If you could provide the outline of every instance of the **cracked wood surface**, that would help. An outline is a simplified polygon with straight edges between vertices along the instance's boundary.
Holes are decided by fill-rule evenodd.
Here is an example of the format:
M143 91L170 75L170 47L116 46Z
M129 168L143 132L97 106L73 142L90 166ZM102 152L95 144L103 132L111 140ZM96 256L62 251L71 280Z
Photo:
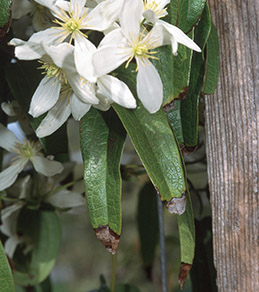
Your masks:
M258 142L259 130L259 59L258 54L259 50L258 37L259 31L258 26L259 2L255 0L209 0L212 18L217 28L220 42L220 74L218 87L214 95L206 96L206 109L205 113L206 123L208 170L213 220L213 229L214 261L217 271L217 283L220 292L244 292L259 291L259 269L258 220L258 160L259 146Z

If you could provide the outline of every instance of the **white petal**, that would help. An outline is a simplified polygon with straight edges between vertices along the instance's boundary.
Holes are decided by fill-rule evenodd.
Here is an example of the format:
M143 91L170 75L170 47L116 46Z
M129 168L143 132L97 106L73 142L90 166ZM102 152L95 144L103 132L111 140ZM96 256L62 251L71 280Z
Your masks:
M140 29L140 24L143 17L142 16L143 11L144 7L143 1L137 0L125 0L123 4L120 17L120 21L121 27L128 40L134 40L138 37Z
M44 157L40 156L36 156L31 159L31 160L34 167L36 171L46 176L48 176L50 177L58 173L61 173L63 169L63 165L59 162L58 161L50 160Z
M21 162L13 164L6 169L0 173L0 191L1 191L7 188L13 184L17 178L18 174L22 171L25 166L26 165L27 161L21 161Z
M56 1L57 0L33 0L36 2L41 5L46 7L50 9L55 9L55 5L54 5Z
M139 70L137 76L137 91L139 98L143 104L146 109L151 113L154 113L159 110L162 104L163 98L163 89L162 82L158 73L153 65L149 61L144 64L144 66L140 61L139 64Z
M99 104L97 105L93 105L93 107L100 110L105 111L109 110L110 107L112 103L112 101L102 94L101 93L98 89L97 91L97 96L99 100Z
M156 20L156 16L155 12L151 9L148 9L143 12L143 16L146 20L147 23L155 24Z
M93 54L93 63L97 76L102 76L108 73L109 73L118 67L122 64L130 57L130 53L129 49L123 47L111 46L104 46L97 50L97 52Z
M60 92L61 84L59 81L55 81L54 77L50 78L46 76L41 80L41 81L34 94L31 101L29 112L33 117L37 117L46 112L53 107L56 103L59 97Z
M1 108L6 115L14 117L12 116L16 116L16 113L14 109L13 104L5 102L2 102L1 104Z
M99 49L104 46L110 46L112 43L112 46L116 46L118 47L123 46L127 46L128 41L127 40L124 35L121 29L122 28L117 28L110 32L106 35L105 36L100 43L98 47Z
M82 80L80 76L77 74L68 74L70 75L66 75L68 81L76 96L83 101L87 103L96 104L100 103L99 102L95 95L95 92L93 84L85 80Z
M84 8L86 1L87 0L71 0L70 3L71 1L73 11L79 11L79 12Z
M91 82L96 82L96 79L93 65L92 64L92 54L96 51L96 47L88 40L84 37L80 35L76 34L75 37L75 53L74 55L76 67L79 74Z
M194 41L187 36L184 32L177 27L166 22L161 20L159 20L159 23L163 25L165 29L169 32L174 39L174 41L175 41L188 47L189 48L198 52L201 52L201 49L196 45Z
M12 212L7 216L6 214L2 219L2 223L0 226L0 228L1 232L10 237L11 236L16 235L17 229L17 219L21 210L25 203L15 203L14 205L18 206L17 207L17 209L13 212ZM6 208L1 212L3 213Z
M15 0L17 1L13 1L12 10L12 18L14 19L18 19L32 11L34 7L33 3L27 0L22 0L24 1L18 0L19 1Z
M2 220L6 220L9 217L15 212L21 209L24 204L25 203L16 203L12 205L5 208L1 211L1 218ZM9 235L10 237L10 234L6 234Z
M91 106L91 104L85 103L80 100L73 94L70 99L70 101L71 111L74 119L78 121L90 110Z
M104 96L124 107L129 108L136 108L136 101L134 97L126 84L118 79L114 77L109 75L106 75L99 78L98 77L97 83L100 91Z
M63 97L58 100L58 101L54 107L49 111L47 115L42 121L38 127L36 131L36 135L40 138L50 135L53 133L66 122L71 113L70 105L68 103L68 99Z
M74 46L71 45L67 43L63 43L56 46L52 45L53 46L44 46L44 49L49 56L50 56L53 61L58 67L70 72L73 73L77 72L75 67L74 56Z
M46 200L48 202L55 207L62 208L69 208L76 207L80 206L85 205L85 199L79 194L71 191L65 190L64 190L59 192L58 192L51 196Z
M7 239L4 245L5 253L7 254L9 258L13 258L14 253L18 244L24 241L22 240L24 239L22 239L16 235L14 235Z
M14 134L7 128L1 124L0 125L0 147L1 147L8 151L12 151L12 150L16 145L17 143L21 143L20 142Z

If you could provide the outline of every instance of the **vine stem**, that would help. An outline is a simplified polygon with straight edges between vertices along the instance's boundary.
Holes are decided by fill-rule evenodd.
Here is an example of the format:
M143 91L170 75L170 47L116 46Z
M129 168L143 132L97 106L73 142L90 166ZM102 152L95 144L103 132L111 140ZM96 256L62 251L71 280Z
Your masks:
M159 227L159 231L160 251L160 258L161 272L162 288L162 292L168 292L167 279L166 257L165 235L164 232L164 221L163 204L158 194L157 196L157 200L158 214Z
M116 282L116 278L117 262L117 252L113 255L112 256L112 273L111 288L111 292L115 292Z

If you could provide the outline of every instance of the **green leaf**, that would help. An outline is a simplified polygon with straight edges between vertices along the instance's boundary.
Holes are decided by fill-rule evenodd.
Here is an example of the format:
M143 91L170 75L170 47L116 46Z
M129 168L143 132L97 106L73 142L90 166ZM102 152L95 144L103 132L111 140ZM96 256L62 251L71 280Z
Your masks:
M207 0L173 0L170 5L172 17L171 19L171 23L176 25L177 26L186 33L190 32L195 24L197 24L198 21L202 14L206 1ZM176 15L175 11L177 8L177 17L174 16ZM177 6L176 4L177 1Z
M6 26L5 25L8 23L10 16L11 9L10 11L11 0L0 0L0 8L1 6L0 13L0 27Z
M84 117L81 121L81 148L84 165L84 176L88 209L91 223L98 238L101 240L108 250L114 253L117 248L121 231L121 186L120 165L121 157L126 137L126 133L120 121L113 110L102 113L97 110L92 108ZM108 241L106 237L110 238Z
M13 279L12 275L12 272L6 256L3 248L1 240L0 241L0 291L9 292L15 292Z
M172 50L171 46L166 46L160 47L156 49L157 53L155 56L159 58L152 61L156 68L161 78L163 85L163 106L171 102L176 98L184 98L186 94L186 90L189 84L190 70L191 59L192 55L192 51L188 48L182 45L179 45L177 57L172 55Z
M203 91L204 94L212 94L215 90L217 86L219 73L219 42L218 38L217 31L212 22L211 24L211 29L207 44L206 51L206 68L204 84Z
M167 112L166 111L167 118L169 123L172 128L175 135L178 143L179 145L183 143L184 141L182 130L181 111L180 113L181 107L181 101L179 100L175 100L173 106L174 107Z
M213 292L217 292L216 279L216 272L213 261L212 231L212 224L211 217L205 217L200 221L196 220L195 224L196 234L196 239L195 256L192 268L190 273L192 285L193 292L205 292L209 291Z
M194 52L192 60L190 81L188 94L187 98L181 101L181 111L182 127L185 145L189 147L196 146L197 142L198 134L198 120L199 122L198 112L199 98L202 88L204 78L205 68L205 61L203 57L203 52L201 53ZM201 47L199 48L204 48L210 33L211 21L209 9L208 5L206 5L201 20L198 25L195 29L195 36L194 41Z
M184 177L177 143L166 118L165 114L162 109L151 115L142 105L139 100L137 109L129 110L113 103L113 107L117 113L130 137L133 144L153 184L159 193L162 201L170 202L172 198L181 197L185 189ZM121 68L117 70L119 74L120 79L127 83L133 93L136 97L136 72L132 70Z
M155 189L151 182L147 182L141 190L139 194L138 209L137 218L139 234L141 247L141 253L144 265L148 272L151 267L155 257L155 252L158 239L159 232L158 225L157 198L157 194Z
M186 207L185 211L182 215L178 216L177 215L178 220L178 224L180 240L181 260L181 262L189 264L192 264L194 256L195 246L195 233L194 220L192 207L190 195L189 190L187 190L187 196Z
M33 248L31 256L31 259L26 271L15 270L14 275L15 283L19 285L26 286L30 285L33 286L41 282L46 279L53 267L59 250L61 239L61 228L59 219L55 212L44 210L36 210L23 209L19 216L18 227L18 231L32 239L33 244Z

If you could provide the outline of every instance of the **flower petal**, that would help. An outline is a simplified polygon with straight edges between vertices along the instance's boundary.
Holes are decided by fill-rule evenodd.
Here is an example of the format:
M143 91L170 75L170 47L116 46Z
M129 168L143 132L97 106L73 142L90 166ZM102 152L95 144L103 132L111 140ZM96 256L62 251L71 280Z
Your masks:
M34 4L27 0L23 0L25 1L13 1L12 10L12 18L14 19L18 19L32 11L34 8Z
M60 162L48 159L44 157L40 156L36 156L31 159L31 160L34 167L36 171L46 176L50 177L58 173L61 173L63 169L63 165Z
M73 73L77 72L75 67L74 56L74 46L71 45L67 43L63 43L56 46L53 45L49 46L44 46L44 49L46 52L51 58L57 67L62 68L62 69L70 72Z
M0 140L0 147L1 147L8 151L12 151L12 150L16 145L17 143L21 143L20 142L14 134L6 127L1 124L0 125L0 135L1 139Z
M7 188L13 184L17 178L18 174L22 171L25 166L27 162L28 161L21 161L19 162L14 164L10 166L6 169L0 173L0 191L1 191Z
M104 96L124 107L129 108L136 108L136 101L134 97L126 84L118 79L114 77L109 75L106 75L99 78L98 77L97 83L99 90Z
M76 67L79 74L91 82L96 82L96 76L95 78L94 68L92 64L92 54L97 50L95 46L88 40L84 37L78 34L75 34L75 53L74 55Z
M5 252L8 256L8 257L12 259L17 246L19 243L23 242L23 239L19 237L16 235L9 237L6 241L4 245Z
M68 98L62 97L57 102L53 108L49 111L47 115L42 121L38 127L36 131L36 135L40 138L50 135L53 133L66 122L71 113L71 110L68 102Z
M55 207L62 208L69 208L76 207L80 206L85 205L85 200L82 195L79 194L71 191L65 190L58 192L48 198L46 201Z
M56 79L52 77L50 78L46 76L41 80L41 81L34 94L31 101L29 112L33 117L37 117L44 113L53 107L56 103L59 97L60 92L61 84L60 82L55 80Z
M143 11L144 7L143 1L137 0L124 0L122 8L120 18L120 24L123 31L128 40L134 40L138 37L140 30L140 24L143 17L142 16Z
M105 36L100 43L98 47L99 49L104 46L110 46L111 44L114 46L120 47L123 46L127 46L128 42L124 35L122 30L120 29L122 28L118 28L113 30L106 35Z
M74 95L76 94L73 94L70 99L70 103L72 115L74 119L78 121L90 110L91 106L91 104L85 103L83 102Z
M97 76L102 76L108 73L109 73L118 67L123 63L130 57L130 50L124 47L120 47L109 45L111 46L106 46L102 47L96 51L97 52L93 54L93 63Z
M146 109L151 113L154 113L159 110L162 104L163 98L163 87L162 82L158 73L153 65L148 61L143 65L140 61L139 64L139 70L137 76L137 90L138 96L141 101Z

